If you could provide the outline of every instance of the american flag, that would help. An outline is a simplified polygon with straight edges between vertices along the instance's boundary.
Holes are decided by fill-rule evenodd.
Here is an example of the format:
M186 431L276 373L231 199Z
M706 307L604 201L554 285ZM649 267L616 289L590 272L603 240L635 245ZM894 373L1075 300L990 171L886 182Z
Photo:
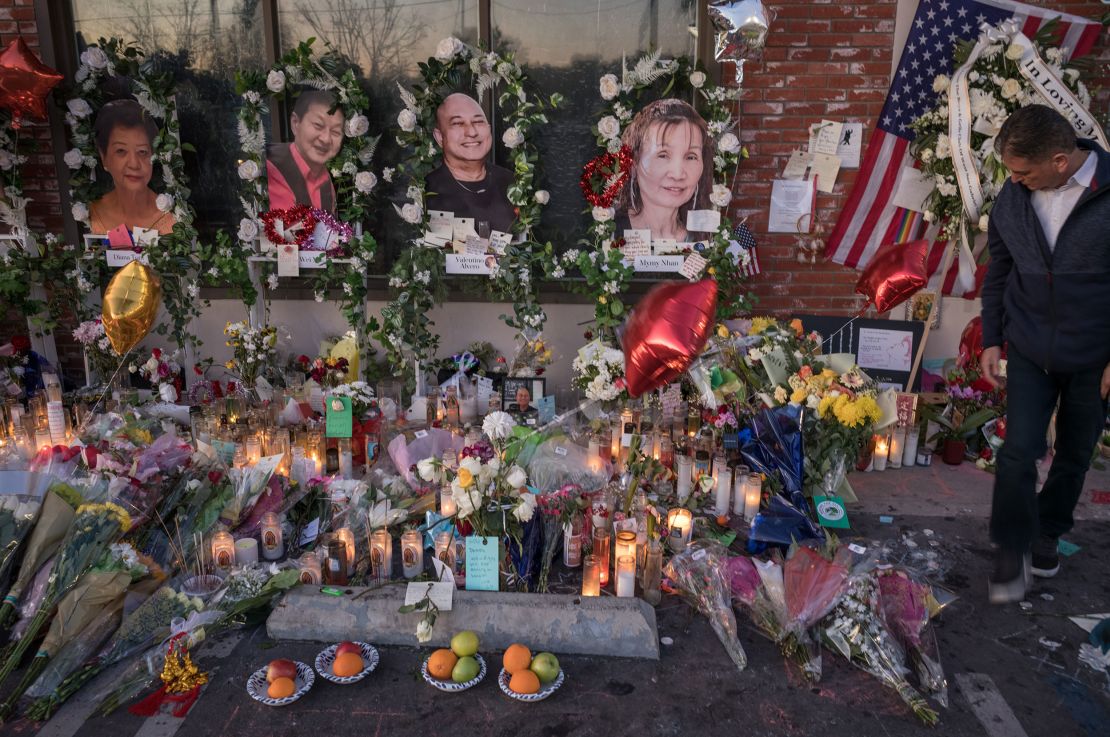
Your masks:
M756 248L756 241L752 232L745 222L741 221L735 226L733 236L733 241L741 248L748 251L750 258L746 265L741 266L741 272L742 276L751 277L761 273Z
M914 163L908 147L914 136L910 123L937 104L933 84L936 75L954 73L953 51L957 42L977 39L983 22L995 25L1011 17L1030 39L1040 27L1053 18L1058 18L1063 49L1073 58L1089 53L1101 31L1100 22L1007 0L920 0L900 62L855 183L826 247L826 255L834 262L861 269L867 265L879 247L891 243L903 243L925 237L932 241L939 227L928 229L921 213L893 206L892 202L901 169ZM954 262L944 280L944 294L971 297L977 292L985 270L980 267L973 293L960 293L956 280L958 265ZM930 276L941 268L947 242L934 240L927 257Z

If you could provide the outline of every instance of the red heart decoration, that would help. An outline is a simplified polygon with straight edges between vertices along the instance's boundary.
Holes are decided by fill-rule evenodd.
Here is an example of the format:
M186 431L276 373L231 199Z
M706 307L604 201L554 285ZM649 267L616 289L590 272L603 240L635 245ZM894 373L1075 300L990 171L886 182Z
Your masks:
M667 282L654 287L636 306L628 321L622 339L625 361L625 372L630 396L636 397L660 387L683 374L701 351L709 337L714 324L718 288L715 280L707 279L697 282Z
M270 241L276 245L282 245L290 243L278 231L274 223L278 221L282 222L286 231L298 223L304 226L295 233L294 241L298 247L302 246L312 237L318 221L310 208L304 205L297 205L288 209L271 209L260 216L265 234Z
M857 283L855 291L867 297L881 315L902 303L928 283L926 260L928 241L919 240L907 243L894 243L881 247L864 270ZM867 309L865 304L860 314Z

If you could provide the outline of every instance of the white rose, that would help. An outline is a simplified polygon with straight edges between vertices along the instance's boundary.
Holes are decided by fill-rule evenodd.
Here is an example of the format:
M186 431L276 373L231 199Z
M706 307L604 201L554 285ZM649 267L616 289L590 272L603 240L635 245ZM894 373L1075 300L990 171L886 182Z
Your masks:
M724 133L720 138L718 142L718 149L727 153L738 153L741 147L739 140L733 133Z
M86 117L92 113L92 109L88 102L80 98L76 98L67 101L67 107L70 113L77 118L82 118Z
M1008 78L1001 84L1001 93L1004 98L1013 100L1021 93L1021 85L1016 79Z
M713 205L721 208L726 207L731 200L732 196L730 188L726 185L720 184L715 184L710 195L710 200Z
M430 641L432 635L433 627L426 619L421 619L417 626L416 633L416 638L419 643L426 643Z
M345 131L347 136L352 138L361 136L368 132L369 124L367 117L361 114L355 114L352 118L345 123Z
M614 211L613 208L594 207L592 211L593 219L597 222L607 222L613 219L614 215Z
M608 115L599 120L597 126L599 134L607 140L614 140L620 133L621 129L621 125L618 119L612 115Z
M400 210L401 217L407 222L411 224L419 224L423 218L422 206L416 202L405 203Z
M926 222L930 223L934 222L936 218L935 214L931 211L926 211L923 213L923 217Z
M405 109L398 114L397 121L402 130L406 132L412 132L415 128L418 122L416 114L413 111Z
M157 196L156 201L156 207L162 212L168 212L173 208L174 202L174 197L167 193L162 193Z
M159 383L159 393L160 397L164 402L171 403L175 403L179 397L173 384L167 382Z
M605 100L612 100L620 93L620 84L617 78L614 74L607 74L601 77L599 85L601 97Z
M520 503L513 509L513 515L521 522L527 522L531 520L534 514L536 503L535 495L531 493L525 493L520 495Z
M459 488L456 483L452 483L452 496L455 502L457 511L455 516L459 519L465 519L471 515L482 501L482 496L481 492L474 488L468 490Z
M510 469L506 477L506 483L512 488L519 488L523 486L527 483L527 476L524 470L517 465L513 465Z
M251 181L259 177L261 172L258 163L252 159L247 159L238 165L238 174L241 179Z
M978 228L979 230L984 233L988 231L989 223L989 215L984 214L979 217Z
M109 64L109 60L106 54L102 49L95 47L90 47L80 55L80 62L91 68L97 70L106 68Z
M426 458L417 462L417 471L420 477L426 481L430 482L436 480L438 476L438 470L434 458Z
M85 161L81 151L77 148L73 148L66 152L63 157L65 164L71 169L77 169L81 167Z
M511 126L504 131L502 139L506 147L513 149L523 144L525 140L524 136L518 128L514 126Z
M705 73L701 71L694 71L689 76L689 81L692 86L697 89L702 88L707 80L707 77Z
M74 203L71 209L71 213L74 219L79 222L87 222L89 217L89 212L87 206L83 203Z
M372 172L362 171L356 174L354 178L354 184L356 189L362 193L368 193L377 185L377 177Z
M284 72L277 70L271 70L267 76L266 82L266 86L268 90L274 93L279 93L283 91L286 85L286 78Z
M550 200L550 195L548 191L543 189L535 191L534 198L537 203L541 205L546 205Z
M497 411L487 415L484 420L482 426L483 431L491 440L503 440L511 435L516 424L511 415L502 411Z
M936 76L933 82L933 88L934 92L941 93L948 89L950 82L948 76L941 74Z
M973 70L968 74L968 80L971 82L975 82L980 79L980 75L977 71Z
M437 45L434 56L437 60L445 62L450 61L461 52L464 46L462 41L452 36L442 39Z
M1005 54L1006 58L1015 61L1019 60L1024 53L1024 49L1019 44L1013 43L1007 47Z
M255 220L251 218L242 218L238 230L238 238L242 241L253 241L258 235L259 229Z

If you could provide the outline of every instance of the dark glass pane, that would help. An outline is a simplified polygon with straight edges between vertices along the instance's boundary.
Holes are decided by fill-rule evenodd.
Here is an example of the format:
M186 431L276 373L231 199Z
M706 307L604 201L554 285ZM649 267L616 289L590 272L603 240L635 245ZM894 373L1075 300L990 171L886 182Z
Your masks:
M242 68L265 68L261 0L72 0L79 51L100 38L115 37L141 45L157 70L171 72L177 82L177 102L183 143L191 144L197 152L185 154L193 205L198 214L197 225L202 234L209 234L217 228L237 225L241 214L237 196L239 183L236 173L238 145L236 112L240 101L234 90L235 71Z
M543 174L542 184L552 193L551 204L545 208L542 226L537 236L545 240L550 239L564 247L582 237L589 222L578 183L584 163L599 153L591 128L603 103L598 92L598 78L609 72L620 76L622 56L632 63L643 53L659 48L666 59L695 53L696 0L492 0L493 45L501 52L514 51L517 61L525 66L535 88L546 95L557 91L565 96L565 106L549 116L551 122L538 138Z

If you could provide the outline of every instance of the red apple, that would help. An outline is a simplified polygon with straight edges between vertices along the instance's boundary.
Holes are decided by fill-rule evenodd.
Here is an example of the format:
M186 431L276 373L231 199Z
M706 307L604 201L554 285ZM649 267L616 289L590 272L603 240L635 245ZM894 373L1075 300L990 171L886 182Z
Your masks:
M294 661L287 659L277 659L270 662L267 669L267 682L271 683L278 678L288 678L295 681L297 673L297 667Z
M338 644L335 656L338 657L343 654L349 652L362 656L361 648L356 643L349 641L344 641Z

